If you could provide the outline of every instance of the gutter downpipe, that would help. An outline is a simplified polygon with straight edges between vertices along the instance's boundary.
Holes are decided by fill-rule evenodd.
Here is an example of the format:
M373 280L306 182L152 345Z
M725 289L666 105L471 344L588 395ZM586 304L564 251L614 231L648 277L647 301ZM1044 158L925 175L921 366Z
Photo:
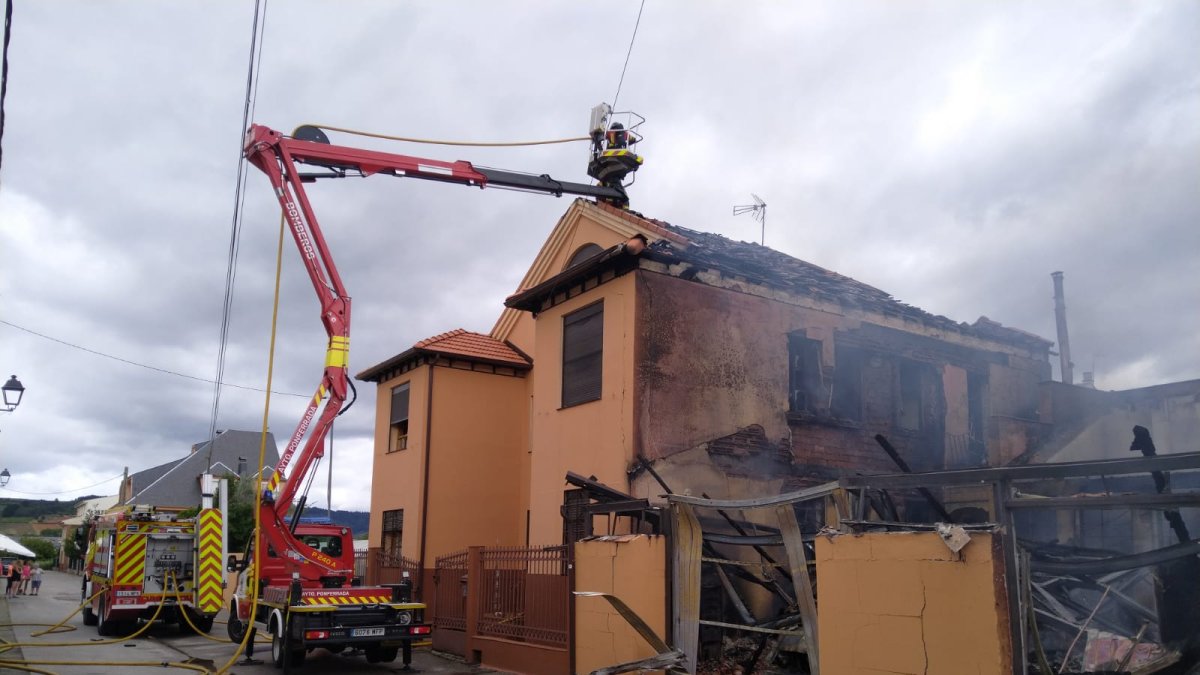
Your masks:
M426 551L430 472L432 424L433 386L437 358L435 355L430 365L427 392L426 420L424 450L424 460L422 485L421 529L419 552L419 572L421 576L419 580L422 591L422 597L425 597L424 575L426 567Z

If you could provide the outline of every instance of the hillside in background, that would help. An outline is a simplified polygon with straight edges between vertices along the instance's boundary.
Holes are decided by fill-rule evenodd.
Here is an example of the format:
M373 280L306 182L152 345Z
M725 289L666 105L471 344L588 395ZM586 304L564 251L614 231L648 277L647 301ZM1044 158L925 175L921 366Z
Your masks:
M6 519L13 518L24 520L36 519L40 517L44 519L53 520L63 517L70 517L75 515L75 505L81 501L95 497L93 495L69 501L8 498L0 498L0 518Z
M75 507L78 502L93 497L85 497L71 501L7 498L0 498L0 533L19 538L25 536L58 536L61 532L61 528L58 524L61 520L75 515Z
M353 532L356 538L365 538L367 535L370 517L370 512L337 510L332 510L332 517L329 517L329 512L322 508L309 507L304 510L304 519L326 519L335 524L349 527Z

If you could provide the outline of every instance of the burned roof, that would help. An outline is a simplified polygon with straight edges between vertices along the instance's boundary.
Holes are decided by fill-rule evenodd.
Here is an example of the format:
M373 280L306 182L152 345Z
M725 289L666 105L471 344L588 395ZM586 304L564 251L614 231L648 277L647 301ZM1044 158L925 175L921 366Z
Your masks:
M958 322L899 301L887 292L854 279L756 243L734 241L718 234L690 229L603 204L584 203L588 206L616 215L637 226L654 240L641 254L641 258L677 267L679 276L691 279L697 271L711 270L725 277L853 309L916 321L934 327L990 340L1047 350L1053 342L1027 332L1007 327L982 316L973 324ZM573 279L596 274L606 267L628 267L627 256L616 255L618 246L584 264L566 271L507 299L506 306L537 312L546 295L569 285Z
M531 366L531 360L509 343L478 333L459 328L417 342L408 350L357 374L355 378L364 381L379 382L387 378L389 373L424 355L439 355L481 363L508 367L518 370L528 370Z

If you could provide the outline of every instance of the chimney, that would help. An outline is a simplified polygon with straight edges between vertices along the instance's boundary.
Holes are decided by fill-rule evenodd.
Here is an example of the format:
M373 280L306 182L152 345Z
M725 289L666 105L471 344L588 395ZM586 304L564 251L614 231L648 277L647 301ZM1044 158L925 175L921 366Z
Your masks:
M1082 374L1081 386L1091 389L1095 389L1094 377L1094 373L1091 371L1084 371Z
M1052 273L1055 295L1054 294L1058 344L1059 348L1061 377L1062 382L1073 385L1073 365L1070 358L1070 351L1067 325L1065 300L1063 286L1063 272L1057 271Z
M245 475L247 460L243 457L238 457L237 464L237 473L239 477L243 476Z

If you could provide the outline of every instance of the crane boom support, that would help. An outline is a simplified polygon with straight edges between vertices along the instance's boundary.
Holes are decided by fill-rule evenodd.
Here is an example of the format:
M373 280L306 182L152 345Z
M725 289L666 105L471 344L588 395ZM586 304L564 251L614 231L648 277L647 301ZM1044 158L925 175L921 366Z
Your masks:
M321 319L329 338L326 362L319 384L266 485L261 509L262 535L302 579L327 585L348 585L354 570L298 540L285 523L285 516L306 476L324 453L325 441L335 417L341 412L350 385L347 371L351 303L302 184L321 178L380 174L460 184L480 188L495 186L554 195L573 194L597 199L624 208L629 200L619 180L642 160L624 150L613 150L600 157L618 156L624 165L597 185L558 181L548 176L476 167L465 161L450 162L329 144L321 131L304 127L306 139L289 137L264 126L253 125L247 133L243 151L247 159L268 176L320 303ZM296 165L322 167L321 173L301 173Z

